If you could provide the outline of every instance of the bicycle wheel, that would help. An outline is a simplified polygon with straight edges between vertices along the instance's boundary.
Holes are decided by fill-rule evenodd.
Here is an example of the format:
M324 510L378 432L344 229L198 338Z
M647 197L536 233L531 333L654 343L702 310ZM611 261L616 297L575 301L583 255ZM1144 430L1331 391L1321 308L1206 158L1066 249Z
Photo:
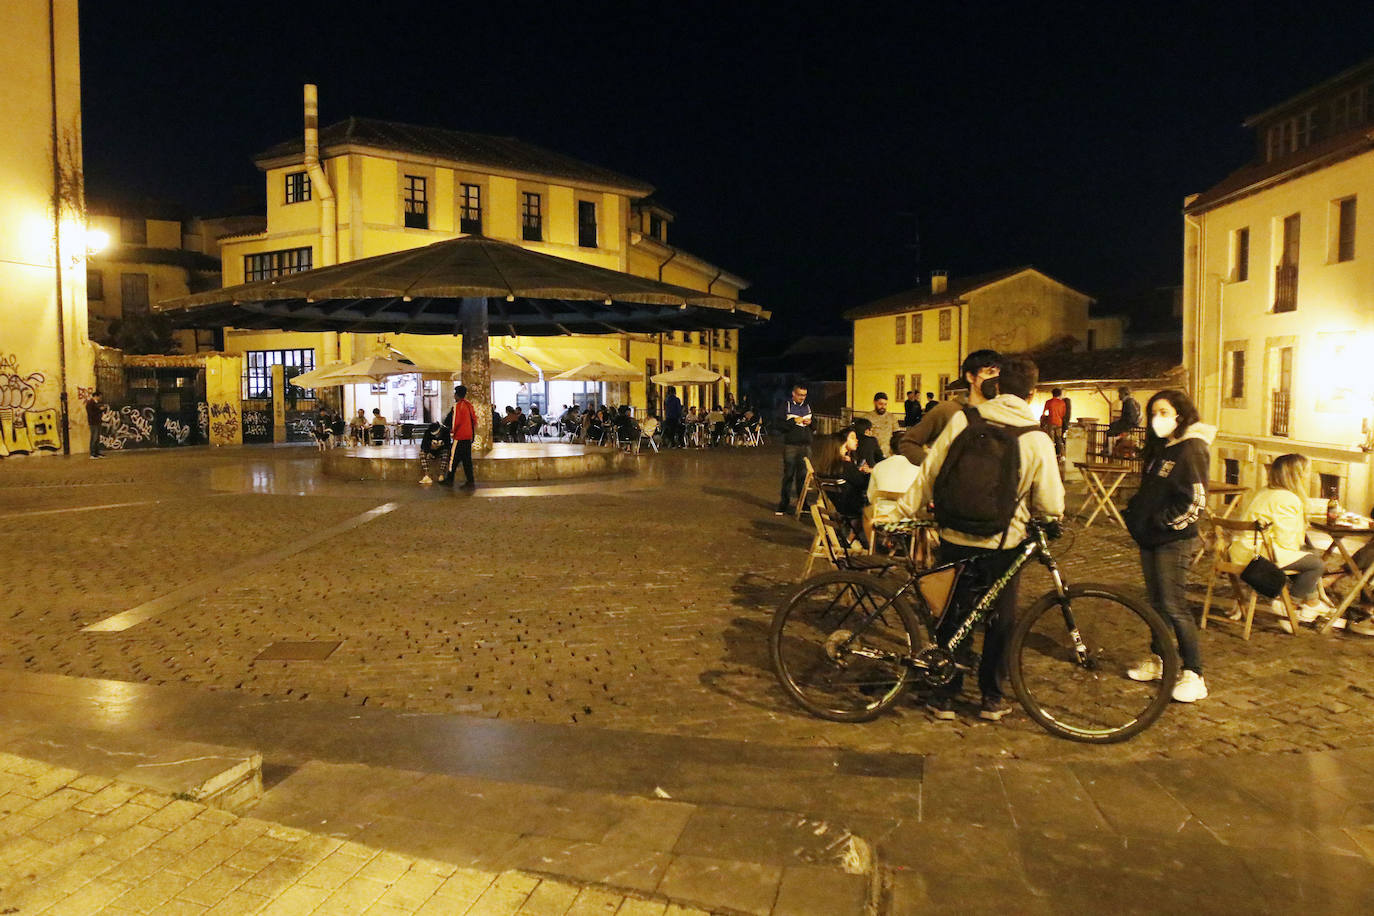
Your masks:
M907 660L914 650L925 647L924 631L905 602L893 599L897 588L874 577L853 571L838 571L809 578L775 614L770 631L770 652L775 671L786 693L810 713L829 720L855 722L872 720L895 702L905 690L912 672Z
M1009 674L1016 696L1031 718L1055 736L1088 743L1111 743L1127 740L1150 726L1168 706L1179 665L1172 631L1155 610L1106 586L1086 584L1069 587L1065 608L1056 593L1047 593L1016 622L1009 650ZM1152 653L1152 645L1166 647L1162 680L1141 683L1126 677L1127 669Z

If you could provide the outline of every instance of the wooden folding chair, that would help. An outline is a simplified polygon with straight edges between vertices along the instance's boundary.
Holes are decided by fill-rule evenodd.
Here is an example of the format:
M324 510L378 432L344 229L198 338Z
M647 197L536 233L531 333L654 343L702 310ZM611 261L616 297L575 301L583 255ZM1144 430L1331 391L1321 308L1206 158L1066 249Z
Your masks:
M832 570L851 569L872 571L880 573L895 566L905 565L899 558L869 555L861 545L846 547L839 534L835 523L823 496L810 506L810 512L815 532L806 564L800 577L803 581L810 576L817 561L822 559Z
M1274 560L1273 544L1265 524L1259 521L1243 521L1213 516L1211 520L1214 535L1212 568L1209 576L1200 627L1206 629L1209 618L1228 621L1244 619L1244 639L1249 640L1258 596L1240 577L1247 564L1233 562L1230 557L1230 548L1233 543L1245 537L1253 538L1254 554ZM1234 603L1233 616L1210 613L1214 588L1219 578L1224 576L1230 582ZM1279 597L1284 607L1294 635L1299 634L1299 617L1286 584ZM1243 601L1248 592L1248 602Z
M808 456L804 456L803 459L806 472L803 484L797 498L794 516L798 521L806 510L807 496L814 489L819 497L820 489L814 468Z

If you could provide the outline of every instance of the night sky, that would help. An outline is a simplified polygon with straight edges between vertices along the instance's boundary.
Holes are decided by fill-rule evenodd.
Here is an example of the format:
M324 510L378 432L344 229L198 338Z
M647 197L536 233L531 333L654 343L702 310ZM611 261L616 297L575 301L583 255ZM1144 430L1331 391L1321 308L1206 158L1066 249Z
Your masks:
M753 282L744 297L772 309L776 318L754 352L804 333L845 333L841 310L904 287L932 268L965 274L1030 262L1101 299L1118 289L1179 283L1182 197L1208 187L1249 158L1252 146L1240 120L1374 54L1374 4L1195 3L1172 12L1161 3L1021 4L919 4L641 3L615 4L370 3L356 21L310 14L346 4L88 2L81 7L87 193L178 201L197 214L222 213L245 199L262 206L262 184L250 156L301 131L301 84L319 83L322 124L357 115L520 137L648 181L677 216L671 241Z

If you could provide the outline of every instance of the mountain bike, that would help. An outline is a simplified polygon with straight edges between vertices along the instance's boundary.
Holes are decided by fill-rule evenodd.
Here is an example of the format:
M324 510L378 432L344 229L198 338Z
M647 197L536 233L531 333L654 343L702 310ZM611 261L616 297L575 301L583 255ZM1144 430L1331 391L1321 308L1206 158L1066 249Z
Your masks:
M1067 585L1048 544L1060 532L1057 520L1033 519L1009 567L980 594L973 589L972 609L957 607L958 578L971 573L962 562L912 570L903 582L849 569L808 578L775 614L769 636L772 664L785 691L803 708L820 718L849 722L870 721L894 705L914 684L934 688L949 684L958 672L977 668L968 651L976 626L987 617L1003 587L1029 562L1035 559L1049 571L1054 587L1017 615L1009 642L1007 668L1014 694L1031 719L1055 736L1081 742L1105 744L1127 740L1152 725L1169 704L1180 665L1171 628L1153 608L1109 586L1094 584ZM1126 670L1159 647L1164 673L1160 680L1143 682L1128 679ZM941 615L966 612L966 617L943 644L931 638Z

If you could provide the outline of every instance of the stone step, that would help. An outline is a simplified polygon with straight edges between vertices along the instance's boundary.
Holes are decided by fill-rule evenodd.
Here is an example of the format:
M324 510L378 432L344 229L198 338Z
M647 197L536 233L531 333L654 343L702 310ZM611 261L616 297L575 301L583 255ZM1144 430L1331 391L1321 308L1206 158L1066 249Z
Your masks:
M629 795L363 765L310 761L270 787L250 813L255 817L408 855L439 859L469 868L524 871L662 897L713 910L749 913L849 914L863 912L876 881L872 843L841 821L778 810L686 802L664 797Z
M97 776L114 779L168 795L238 814L255 803L263 794L262 756L255 750L171 738L148 732L135 733L93 729L66 724L0 719L0 751Z

